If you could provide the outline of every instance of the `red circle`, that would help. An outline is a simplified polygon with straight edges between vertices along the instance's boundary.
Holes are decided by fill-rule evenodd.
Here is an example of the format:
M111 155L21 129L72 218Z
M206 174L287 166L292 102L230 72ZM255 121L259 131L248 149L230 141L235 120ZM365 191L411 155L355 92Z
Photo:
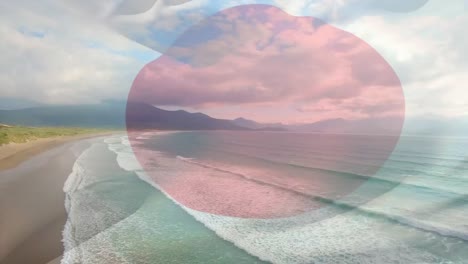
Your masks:
M132 145L137 146L139 142L136 138L148 129L158 128L145 121L158 118L149 116L145 108L134 104L195 106L204 105L242 105L271 104L274 112L276 106L297 106L298 115L305 116L309 113L314 118L331 119L333 113L343 122L348 122L365 134L375 134L383 131L388 135L380 140L369 140L368 144L378 144L383 151L378 164L364 168L373 176L380 168L392 152L399 139L404 120L405 105L403 91L398 77L392 68L378 52L364 41L350 33L311 17L294 17L275 7L264 5L245 5L224 10L205 19L183 34L165 54L145 66L138 74L129 93L127 112L127 127ZM177 177L168 179L153 169L147 152L135 151L137 158L154 182L179 203L191 209L220 215L249 218L273 218L290 216L317 209L317 201L301 193L309 190L292 192L250 180L238 178L209 179L182 171ZM356 145L344 143L341 160L345 160L355 151ZM345 196L359 187L353 185L341 191L340 196ZM301 179L301 186L313 186L318 184ZM348 133L336 127L333 133ZM339 171L340 164L336 164L335 170Z

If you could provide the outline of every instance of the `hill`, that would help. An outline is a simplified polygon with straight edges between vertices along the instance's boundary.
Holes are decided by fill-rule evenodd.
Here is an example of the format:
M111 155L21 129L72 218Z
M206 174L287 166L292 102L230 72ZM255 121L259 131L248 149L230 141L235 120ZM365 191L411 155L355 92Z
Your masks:
M0 122L20 126L38 126L42 127L46 126L77 127L116 128L121 129L125 128L125 122L124 118L125 114L125 108L118 104L97 104L95 105L78 105L66 106L60 105L36 107L16 110L0 110Z
M283 124L279 123L261 123L241 117L236 119L232 120L233 123L239 126L255 130L262 131L287 131L286 127Z
M284 125L280 123L266 124L243 118L238 118L234 120L220 119L213 118L203 113L191 113L183 110L173 111L165 110L143 103L107 102L101 104L87 105L63 105L43 106L13 110L0 110L0 123L20 126L55 127L73 127L92 128L123 129L127 128L134 129L194 130L238 130L261 131L285 131L311 133L335 133L358 134L393 134L399 131L398 125L399 121L394 118L369 119L359 120L331 119L308 124ZM468 117L450 118L430 117L424 118L411 118L406 120L403 133L411 135L445 135L468 136Z
M10 97L0 97L0 110L14 110L35 107L43 105L39 103L34 101L25 99Z
M14 110L0 110L0 123L5 123L20 126L53 127L51 126L67 127L102 128L125 129L127 124L129 129L154 129L177 130L250 130L237 125L230 120L216 119L201 113L190 113L182 110L174 111L163 110L148 104L140 103L103 103L92 105L66 105L45 106Z
M174 111L163 110L147 104L139 103L128 103L126 115L127 125L128 129L154 129L177 130L248 130L248 129L235 124L230 120L220 119L216 119L201 113L191 113L182 110Z

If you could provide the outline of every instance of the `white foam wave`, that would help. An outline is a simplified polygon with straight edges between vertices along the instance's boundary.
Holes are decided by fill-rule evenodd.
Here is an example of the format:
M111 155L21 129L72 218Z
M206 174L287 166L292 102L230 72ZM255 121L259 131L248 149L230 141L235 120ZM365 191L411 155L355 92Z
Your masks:
M380 206L382 205L372 206L364 205L356 208L355 205L342 200L332 200L320 195L311 195L287 186L282 186L274 183L270 183L259 181L259 182L270 185L297 193L301 193L304 195L319 199L332 205L343 206L349 208L354 208L360 212L397 222L404 225L431 232L434 232L444 236L450 236L459 238L468 241L468 226L457 226L456 230L453 225L421 219L415 218L415 216L410 216L411 212L407 212L406 216L399 210L393 208L392 211L396 212L400 212L400 214L392 213L385 210L388 210L387 206ZM253 180L253 178L247 175L235 171L231 171L221 168L196 161L192 158L185 158L180 156L176 156L179 160L207 168L238 175L248 180Z
M126 260L121 251L117 250L109 243L104 246L101 245L103 241L109 242L107 230L114 228L108 224L118 220L125 214L119 206L115 206L111 200L101 200L99 195L87 188L101 181L106 181L107 176L110 180L113 176L112 171L107 171L106 162L109 160L104 160L104 163L100 163L99 157L106 152L106 145L101 144L106 142L108 150L111 148L119 152L127 150L129 147L122 144L123 138L117 137L113 137L93 144L80 155L75 162L72 172L64 185L64 190L66 194L65 207L67 211L68 217L62 234L65 251L61 260L61 264L82 263L102 263L102 259L110 263L133 263ZM111 156L105 156L111 160Z
M140 135L134 138L137 140L146 140L151 138L155 136L157 136L171 134L181 132L179 131L148 131L150 132L145 132L140 134Z
M468 240L467 232L452 229L444 225L393 214L369 206L317 222L321 215L326 215L329 208L325 208L298 216L280 219L245 219L215 215L197 211L186 207L175 200L159 186L137 165L138 162L130 147L125 144L125 138L119 143L109 144L109 149L115 152L118 156L118 164L126 170L136 172L139 178L155 187L200 222L216 232L219 236L263 260L270 261L274 263L310 263L313 259L313 263L387 263L398 262L411 263L436 261L437 257L425 251L413 248L409 249L400 241L389 239L384 226L387 221L382 222L380 218L386 218L410 226L444 235ZM196 162L191 158L178 156L177 159L191 163ZM374 214L380 217L369 217L369 214Z
M314 221L322 215L328 214L326 209L286 219L247 219L209 214L188 208L174 199L158 185L144 172L140 171L136 174L141 179L154 187L208 228L214 231L220 237L264 261L283 264L294 263L298 264L315 263L395 263L404 259L403 263L415 263L422 260L429 260L435 257L423 251L413 250L405 255L398 255L399 250L388 250L404 246L399 242L386 239L385 235L374 231L380 230L378 222L358 214L352 214L341 215L322 221ZM365 258L360 257L365 254Z
M108 146L108 149L117 154L117 162L119 166L123 169L127 171L137 171L142 170L141 166L134 154L129 142L128 137L124 136L125 137L114 138L106 142Z
M104 143L111 144L116 144L121 143L121 138L119 137L109 137L104 139Z
M83 178L86 172L85 166L81 163L87 156L93 145L92 144L89 148L82 152L82 153L76 160L73 166L72 171L67 178L65 182L63 187L63 191L66 193L72 192L79 189Z
M191 158L180 156L176 156L177 159L184 161L190 161L194 159L192 158Z
M70 197L70 194L82 188L83 181L86 176L86 167L83 163L89 154L94 145L94 144L80 154L76 160L73 166L72 171L68 177L63 187L63 191L64 191L66 195L65 202L65 208L67 212L68 216L66 223L62 232L62 241L66 252L70 251L77 247L76 242L73 236L74 232L73 223L73 219L75 216L72 209L73 203ZM67 264L72 263L69 258L73 255L68 254L64 254L61 260L61 264Z
M124 139L123 137L121 143L126 146L130 147L131 145L129 139L125 137Z
M439 222L429 221L412 217L405 216L389 213L384 211L380 209L372 209L360 208L360 209L372 214L376 214L382 217L393 220L399 223L413 227L419 229L439 234L443 236L448 236L462 239L463 240L468 241L468 229L466 225L464 230L454 229L453 226Z
M150 132L146 132L141 134L141 135L135 138L138 140L144 140L152 138L154 136L159 134L161 132L156 131L152 131Z

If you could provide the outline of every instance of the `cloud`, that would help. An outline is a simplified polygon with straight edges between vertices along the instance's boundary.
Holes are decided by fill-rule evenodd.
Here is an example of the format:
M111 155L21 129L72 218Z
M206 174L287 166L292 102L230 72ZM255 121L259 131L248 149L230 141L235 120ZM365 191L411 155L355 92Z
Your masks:
M135 75L150 57L155 58L154 52L145 48L110 30L103 25L70 12L70 6L64 6L62 2L46 1L40 4L35 4L24 1L1 3L0 32L1 39L0 50L2 57L0 64L1 96L20 97L48 103L85 103L98 102L103 99L112 98L125 98Z
M300 1L278 0L242 0L220 1L194 0L127 0L115 5L107 17L108 21L112 27L125 36L159 52L163 53L183 32L207 17L225 9L242 5L259 4L273 5L293 15L300 16L312 16L330 23L340 23L354 20L369 14L380 14L390 11L404 13L414 11L424 6L429 0L415 0L411 1L401 0L351 0L347 1L337 0L304 0ZM87 6L88 1L83 1L81 5ZM94 9L96 4L90 4Z
M196 22L227 7L255 3L275 4L290 14L314 16L355 35L367 42L387 60L396 72L402 83L405 95L407 115L432 115L453 116L467 114L468 104L466 94L468 59L466 25L466 0L456 0L448 2L431 0L415 8L407 5L416 1L391 1L395 13L375 5L383 1L374 0L325 0L303 1L268 0L256 1L245 0L227 1L166 1L163 7L156 6L154 15L144 12L151 4L149 0L133 1L107 0L100 1L82 0L46 0L42 1L18 0L0 2L0 31L1 41L0 78L2 96L22 97L46 102L63 103L93 102L110 98L125 98L136 74L149 61L160 55L136 43L142 44L155 50L164 51ZM313 109L314 105L298 102L294 107L281 109L291 115L291 109ZM200 64L207 63L217 56L212 47L210 55L195 58ZM262 99L266 104L270 99L254 87L253 98ZM352 73L361 79L379 75L356 71ZM204 98L193 95L195 101L204 102ZM274 65L274 56L264 60ZM239 93L231 98L249 97ZM257 106L256 110L262 113L267 111ZM214 78L223 79L221 72ZM260 68L250 74L260 74ZM222 55L226 52L221 49L217 52ZM221 101L222 93L215 96ZM223 48L232 48L232 43ZM281 94L281 88L274 90ZM364 59L358 64L366 64ZM264 72L271 69L263 67ZM319 100L317 104L326 104ZM249 93L246 87L244 94Z
M443 3L429 2L425 8L411 16L393 17L370 16L362 18L343 27L347 30L364 39L381 53L396 71L402 83L405 94L408 115L415 116L431 115L446 116L457 116L466 115L468 107L468 99L465 88L468 84L468 80L465 76L468 71L468 54L466 49L468 42L465 26L468 22L468 17L461 9L462 1L455 1L449 6Z
M356 117L376 116L389 113L402 116L404 112L404 104L402 92L398 78L392 69L378 53L363 41L351 34L312 18L290 16L277 8L261 5L232 8L221 12L188 31L160 58L146 66L136 78L128 100L161 105L177 105L187 107L209 107L238 104L252 107L269 105L271 109L276 109L298 105L303 109L327 100L340 100L347 103L335 104L342 112L355 113Z

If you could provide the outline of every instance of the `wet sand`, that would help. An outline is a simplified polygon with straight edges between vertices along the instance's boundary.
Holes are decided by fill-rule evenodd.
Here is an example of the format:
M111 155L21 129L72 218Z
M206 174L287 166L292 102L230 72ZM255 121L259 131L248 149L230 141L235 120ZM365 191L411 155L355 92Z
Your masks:
M0 146L0 263L5 264L13 263L17 264L24 263L30 264L39 263L60 263L60 257L63 253L62 232L67 217L64 205L65 196L63 190L63 185L71 171L77 156L89 145L89 141L105 134L97 134L39 140L23 144Z
M15 167L27 160L33 156L52 148L65 144L65 143L100 136L104 136L112 133L106 132L102 132L104 133L91 134L63 137L44 138L24 143L13 143L5 145L0 146L0 171L10 169Z

